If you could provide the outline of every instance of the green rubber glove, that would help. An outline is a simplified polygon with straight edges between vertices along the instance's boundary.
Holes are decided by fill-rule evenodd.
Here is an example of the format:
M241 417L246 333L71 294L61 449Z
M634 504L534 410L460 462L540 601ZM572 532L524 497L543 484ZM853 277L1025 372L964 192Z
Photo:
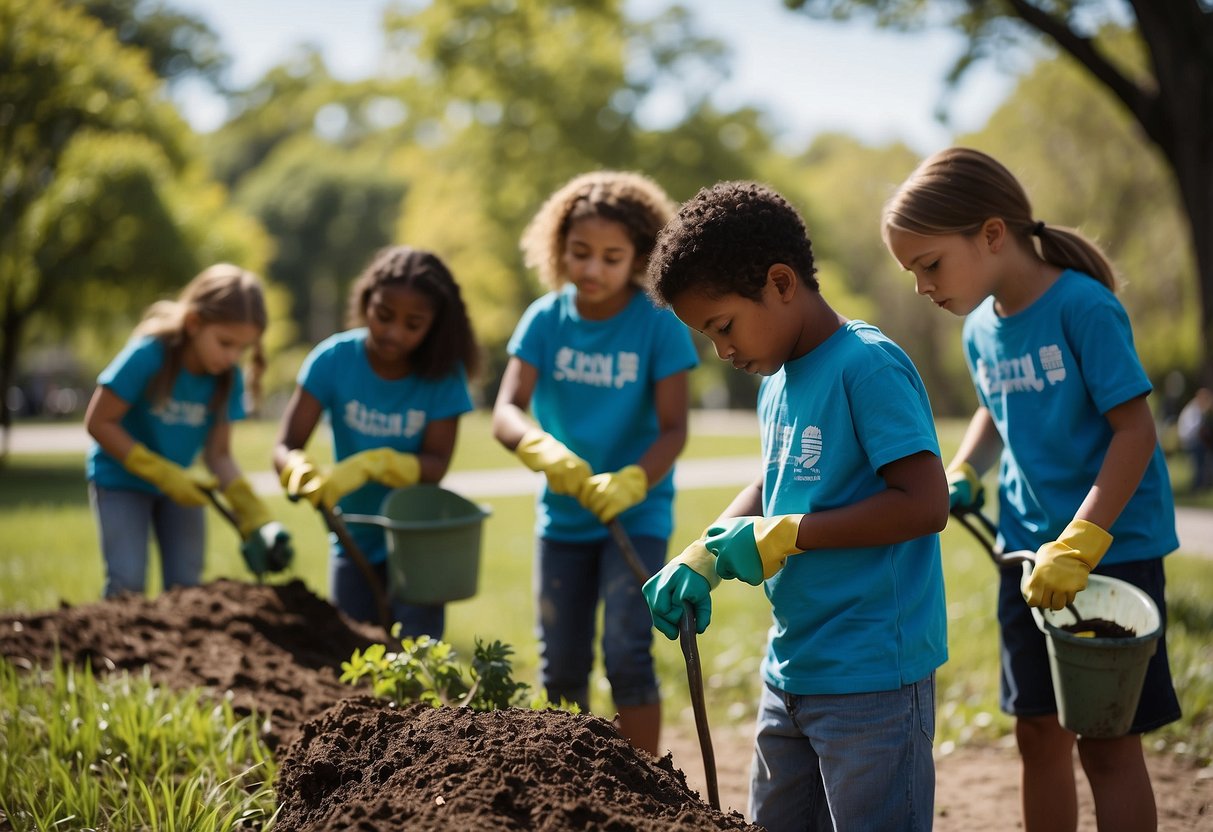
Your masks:
M984 489L980 477L973 466L967 462L961 462L954 465L947 470L946 475L949 491L950 509L959 508L973 510L980 509L984 503Z
M179 504L187 507L204 506L210 501L207 492L217 487L218 481L213 475L185 468L151 451L141 443L136 443L122 462L126 470L154 485L166 495Z
M608 523L622 512L641 502L645 498L648 488L647 475L639 465L629 465L616 472L599 474L589 477L583 485L578 496L579 501L603 523Z
M290 534L279 522L272 521L259 527L241 543L241 553L246 564L253 573L259 576L267 572L278 572L287 568L292 563L294 552Z
M783 566L787 557L804 551L795 544L803 514L790 514L770 517L746 516L723 520L709 528L705 536L705 545L716 557L716 570L722 579L737 579L756 586L777 573Z
M328 473L316 473L300 489L300 495L316 506L322 505L330 509L334 508L340 499L371 481L380 483L391 488L399 488L415 485L420 479L420 462L415 454L398 452L387 448L377 448L355 454L336 464Z
M319 469L303 449L294 449L289 451L284 465L280 473L280 481L288 498L293 501L298 500L302 495L302 488L319 473Z
M704 545L702 537L685 549L680 555L669 562L643 585L642 592L649 607L654 625L668 639L678 638L684 600L691 602L695 612L697 631L700 635L707 630L711 618L711 605L710 592L721 581L714 568L715 559Z
M1046 544L1037 551L1033 569L1023 589L1024 598L1030 606L1060 610L1073 601L1078 592L1086 588L1089 573L1097 565L1109 548L1114 539L1108 532L1086 520L1076 519L1069 523L1057 540Z
M537 428L532 428L522 438L514 452L520 460L532 470L544 473L547 479L549 488L555 493L577 497L592 472L590 465L549 434Z
M223 494L237 518L239 530L242 538L241 554L251 571L260 576L267 571L280 571L290 565L294 554L290 535L282 525L274 521L267 507L254 493L246 478L238 477L224 489Z

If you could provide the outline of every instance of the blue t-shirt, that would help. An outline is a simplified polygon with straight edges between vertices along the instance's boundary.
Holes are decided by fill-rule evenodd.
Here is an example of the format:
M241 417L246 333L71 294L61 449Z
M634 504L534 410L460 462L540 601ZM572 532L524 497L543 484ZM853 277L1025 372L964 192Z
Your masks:
M194 374L183 367L178 371L168 398L162 405L153 406L146 396L147 387L165 361L166 350L162 341L154 336L141 336L131 340L98 376L98 384L105 387L130 406L119 423L129 435L152 451L183 467L189 467L204 446L215 417L210 405L219 377L209 374ZM155 485L125 470L122 463L104 451L94 440L87 454L86 466L87 478L101 488L159 493ZM232 421L243 419L243 377L237 367L227 404L227 418Z
M892 690L924 678L947 660L945 597L938 534L932 534L891 545L859 548L814 549L789 557L783 569L764 584L774 616L761 674L768 683L784 691L799 695L856 693ZM940 455L928 396L914 365L902 350L874 326L851 320L809 353L788 363L761 383L758 406L764 462L763 507L765 516L823 511L857 503L887 488L877 471L887 464L923 451Z
M372 368L366 352L366 327L335 334L314 347L305 360L297 376L297 383L320 403L331 419L334 458L339 461L365 450L384 448L415 454L420 451L428 423L460 416L473 409L463 366L440 378L431 380L413 374L394 380L383 379ZM382 502L391 489L379 483L371 482L342 498L338 505L343 513L379 515ZM382 526L349 523L351 534L369 562L376 563L386 560L386 538ZM345 556L340 544L332 537L332 548L337 555Z
M1111 291L1090 276L1068 269L1028 308L1013 316L998 317L991 297L968 316L962 329L965 354L980 404L989 410L1004 444L1000 468L1000 536L1008 550L1035 549L1059 536L1091 490L1113 435L1104 413L1152 389L1136 354L1127 313ZM1116 563L1160 557L1177 548L1173 499L1162 449L1157 446L1141 483L1110 531L1114 540L1102 563Z
M613 472L638 461L660 434L653 392L658 381L697 366L698 359L688 331L669 310L657 308L643 292L636 292L624 309L607 320L587 320L576 311L576 288L570 284L535 301L524 313L509 343L507 352L539 370L531 409L538 425L586 461L595 473ZM562 541L587 541L606 537L605 527L573 497L551 493L545 486L538 499L536 531L539 536ZM672 530L673 471L651 487L645 500L618 516L629 534L668 538Z

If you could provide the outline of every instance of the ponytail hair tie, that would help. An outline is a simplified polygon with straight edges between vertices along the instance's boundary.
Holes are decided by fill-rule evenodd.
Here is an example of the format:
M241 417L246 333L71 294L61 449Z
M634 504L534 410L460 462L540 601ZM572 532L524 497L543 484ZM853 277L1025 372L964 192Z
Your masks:
M1042 221L1037 221L1033 226L1031 230L1031 234L1038 237L1042 236L1043 232L1045 229L1045 223Z

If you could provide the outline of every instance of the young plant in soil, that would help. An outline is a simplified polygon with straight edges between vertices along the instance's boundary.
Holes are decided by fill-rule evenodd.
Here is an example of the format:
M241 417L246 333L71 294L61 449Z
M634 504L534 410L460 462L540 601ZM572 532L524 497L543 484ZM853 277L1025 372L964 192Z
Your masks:
M420 702L435 706L461 706L480 711L486 711L516 706L539 708L551 707L543 696L526 701L530 685L512 679L512 647L496 640L488 644L477 637L470 666L461 666L451 644L423 635L415 638L402 638L400 651L389 652L385 644L373 644L364 651L355 650L350 660L342 663L341 681L355 686L367 679L375 696L389 699L399 705ZM395 625L393 636L399 636L399 625Z

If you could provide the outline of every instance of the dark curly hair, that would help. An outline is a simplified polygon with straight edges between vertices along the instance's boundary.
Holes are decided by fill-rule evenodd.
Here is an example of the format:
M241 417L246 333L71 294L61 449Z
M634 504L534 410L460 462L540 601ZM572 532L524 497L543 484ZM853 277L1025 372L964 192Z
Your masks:
M427 297L433 306L435 316L430 329L411 357L419 376L427 378L439 378L449 373L461 361L467 375L472 378L477 374L480 362L479 350L458 283L441 259L431 252L400 245L381 249L351 286L347 319L350 326L366 326L366 313L371 296L378 288L389 285L411 289Z
M754 301L759 300L771 266L779 262L792 268L803 282L816 292L819 288L811 245L802 217L784 198L770 188L752 181L721 182L699 191L661 231L648 266L648 291L656 303L668 306L679 294L690 289L717 298L733 293Z

